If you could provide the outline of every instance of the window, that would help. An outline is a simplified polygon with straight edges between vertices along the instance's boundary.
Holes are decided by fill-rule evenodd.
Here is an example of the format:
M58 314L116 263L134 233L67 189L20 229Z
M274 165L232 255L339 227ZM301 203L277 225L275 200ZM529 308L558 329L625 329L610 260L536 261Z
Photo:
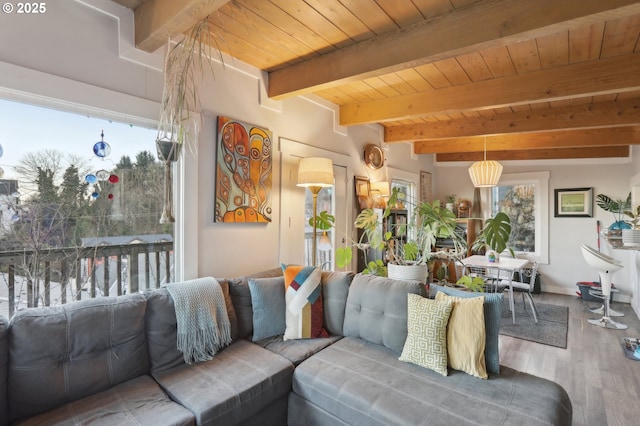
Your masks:
M511 219L512 231L509 246L519 255L543 263L548 263L548 188L549 172L539 172L537 173L523 173L505 174L501 177L499 186L488 189L489 212L492 217L499 212L505 212Z
M21 307L57 305L78 299L135 292L173 280L173 225L159 223L163 198L163 164L156 159L155 144L156 130L132 125L8 101L0 100L0 124L4 131L0 137L3 150L0 163L0 296L11 303L0 303L0 314L8 316Z

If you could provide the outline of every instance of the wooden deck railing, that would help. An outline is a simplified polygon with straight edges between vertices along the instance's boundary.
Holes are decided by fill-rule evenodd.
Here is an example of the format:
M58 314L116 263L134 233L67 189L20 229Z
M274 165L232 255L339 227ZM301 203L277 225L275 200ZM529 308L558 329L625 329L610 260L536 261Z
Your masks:
M139 243L119 245L107 245L91 247L71 247L51 249L0 252L0 297L7 300L8 308L1 311L10 317L22 306L32 307L64 304L68 301L138 292L145 289L160 287L164 283L172 281L173 259L173 242L159 242L155 243Z

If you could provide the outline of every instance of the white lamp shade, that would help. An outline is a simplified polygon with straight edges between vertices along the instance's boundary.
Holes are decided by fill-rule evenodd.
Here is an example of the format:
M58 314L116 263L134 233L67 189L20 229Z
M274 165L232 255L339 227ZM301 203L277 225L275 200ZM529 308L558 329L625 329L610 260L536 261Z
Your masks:
M298 173L297 186L306 187L314 186L317 187L330 187L334 185L333 164L331 160L327 158L313 157L306 158L301 158L299 164Z
M326 231L324 231L318 242L317 249L323 251L328 251L332 249L333 247L330 239Z
M384 181L382 182L377 182L371 183L371 192L377 191L381 196L389 196L390 194L389 186L389 182Z
M503 167L499 162L492 160L485 160L473 163L469 169L469 174L475 188L476 187L492 187L498 184L502 171Z

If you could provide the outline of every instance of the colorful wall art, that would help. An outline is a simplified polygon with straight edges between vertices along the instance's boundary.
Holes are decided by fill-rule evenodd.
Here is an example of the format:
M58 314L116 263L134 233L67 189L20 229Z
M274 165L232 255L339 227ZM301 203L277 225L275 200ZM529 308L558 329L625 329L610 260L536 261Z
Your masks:
M248 222L271 222L272 211L271 202L272 172L272 134L269 130L228 118L219 116L218 123L216 158L215 213L214 221L227 223Z

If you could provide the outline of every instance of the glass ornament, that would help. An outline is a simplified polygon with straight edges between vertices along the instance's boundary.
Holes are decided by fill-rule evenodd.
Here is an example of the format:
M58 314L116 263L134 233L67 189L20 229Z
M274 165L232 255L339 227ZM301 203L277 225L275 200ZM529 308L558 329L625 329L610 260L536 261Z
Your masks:
M18 214L16 213L12 216L11 220L14 222L16 222L20 220L20 218Z
M96 174L97 178L101 181L105 181L109 179L110 175L106 170L99 170Z
M115 199L114 198L114 195L111 193L108 194L108 199L111 200Z
M94 192L90 195L95 199L97 199L99 197L99 193L98 192Z
M110 183L114 184L119 182L119 177L117 175L113 174L111 174L108 179Z
M88 183L92 184L97 182L97 178L96 175L92 174L89 174L85 176L85 181Z
M93 147L93 151L95 155L101 158L107 157L110 153L111 152L111 148L109 144L103 141L100 141L95 143Z

